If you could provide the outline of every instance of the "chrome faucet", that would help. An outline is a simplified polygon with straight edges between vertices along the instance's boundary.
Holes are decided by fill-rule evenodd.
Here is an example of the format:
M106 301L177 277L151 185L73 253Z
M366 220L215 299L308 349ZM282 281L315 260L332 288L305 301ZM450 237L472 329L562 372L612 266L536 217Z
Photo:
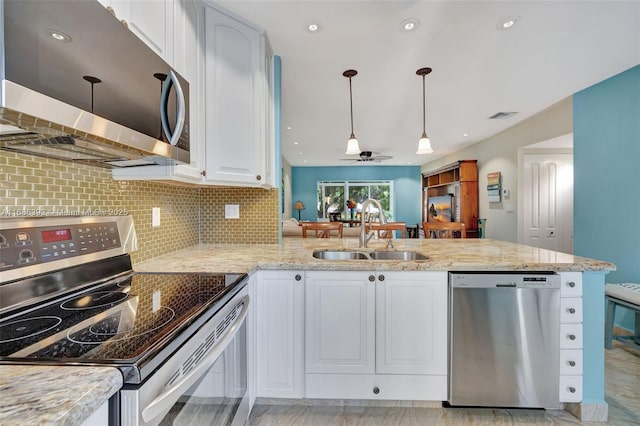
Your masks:
M380 224L386 224L387 222L384 212L380 203L378 200L369 198L363 203L361 211L361 228L359 240L359 247L366 248L368 241L374 236L374 231L370 230L368 234L366 231L366 213L369 206L372 203L378 208ZM371 219L373 215L369 215L369 223L371 223Z

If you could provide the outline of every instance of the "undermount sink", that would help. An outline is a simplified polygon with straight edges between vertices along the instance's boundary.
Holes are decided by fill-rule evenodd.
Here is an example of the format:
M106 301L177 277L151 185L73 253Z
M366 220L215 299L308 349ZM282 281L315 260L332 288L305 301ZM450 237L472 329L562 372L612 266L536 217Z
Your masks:
M368 253L367 252L343 250L315 250L313 253L313 257L325 260L375 260L410 261L421 261L428 260L428 257L419 253L411 251L376 251Z
M366 253L354 251L348 251L326 250L315 250L313 253L313 257L326 260L370 260Z
M428 260L428 257L417 252L407 251L375 251L368 254L372 260L387 260L410 261L421 261Z

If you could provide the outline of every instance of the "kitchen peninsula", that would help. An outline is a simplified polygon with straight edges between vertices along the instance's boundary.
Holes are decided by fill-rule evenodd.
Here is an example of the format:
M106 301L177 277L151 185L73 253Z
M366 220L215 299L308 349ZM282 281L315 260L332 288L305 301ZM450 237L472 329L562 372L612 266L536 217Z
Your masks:
M604 278L606 273L615 269L615 264L532 247L485 239L451 240L432 240L416 239L394 240L394 250L415 251L427 256L429 260L416 262L371 260L330 261L313 257L314 250L359 250L367 252L385 250L386 242L372 240L367 249L358 249L358 239L328 240L300 239L287 239L279 244L250 245L200 244L133 265L135 271L143 272L251 272L257 294L257 307L261 306L261 298L269 284L283 275L267 276L264 281L254 279L262 274L276 274L289 273L291 282L300 281L306 272L329 273L333 271L386 273L390 278L392 273L428 273L454 271L470 271L555 272L572 274L582 279L583 291L584 328L602 328L604 312L603 302ZM606 405L604 401L604 364L602 342L598 337L584 340L583 400L589 404L571 404L566 408L583 419L606 419ZM258 397L265 395L298 395L305 398L300 382L304 379L304 360L300 359L289 367L301 369L294 372L296 383L289 389L275 389L259 378L266 359L258 355ZM29 403L30 398L38 399L37 390L26 399L24 393L16 392L2 394L3 405L0 409L0 422L4 424L9 419L6 407ZM5 378L17 384L22 370L7 372L16 376ZM302 286L291 287L300 296ZM311 375L307 373L306 378L321 378L321 374ZM321 389L316 387L314 395L318 395ZM51 410L56 410L53 400Z

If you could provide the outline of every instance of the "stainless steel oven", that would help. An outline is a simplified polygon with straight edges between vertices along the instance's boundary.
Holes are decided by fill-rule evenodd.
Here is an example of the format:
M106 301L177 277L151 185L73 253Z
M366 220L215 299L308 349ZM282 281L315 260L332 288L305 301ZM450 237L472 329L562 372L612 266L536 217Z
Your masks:
M68 217L32 219L5 219L0 224L0 272L0 363L103 366L112 366L119 369L123 376L124 387L110 402L110 425L202 424L201 419L218 424L244 424L249 414L249 402L247 390L247 351L245 319L250 305L246 274L237 273L179 274L136 273L132 269L129 253L137 247L135 232L131 217Z

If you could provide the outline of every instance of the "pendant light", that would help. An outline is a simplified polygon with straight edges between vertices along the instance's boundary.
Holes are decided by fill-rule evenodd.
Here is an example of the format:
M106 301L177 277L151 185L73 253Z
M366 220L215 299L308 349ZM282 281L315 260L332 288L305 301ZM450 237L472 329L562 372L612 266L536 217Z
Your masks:
M416 75L422 76L423 88L423 130L420 140L419 138L418 148L416 154L424 155L433 153L433 150L431 146L430 141L426 133L426 126L425 122L426 120L425 91L425 76L430 73L433 69L427 67L416 70Z
M347 70L343 72L343 76L349 78L350 105L351 132L350 138L349 138L345 155L359 155L361 151L360 150L358 142L353 130L353 114L352 95L352 91L351 78L358 74L356 70Z

